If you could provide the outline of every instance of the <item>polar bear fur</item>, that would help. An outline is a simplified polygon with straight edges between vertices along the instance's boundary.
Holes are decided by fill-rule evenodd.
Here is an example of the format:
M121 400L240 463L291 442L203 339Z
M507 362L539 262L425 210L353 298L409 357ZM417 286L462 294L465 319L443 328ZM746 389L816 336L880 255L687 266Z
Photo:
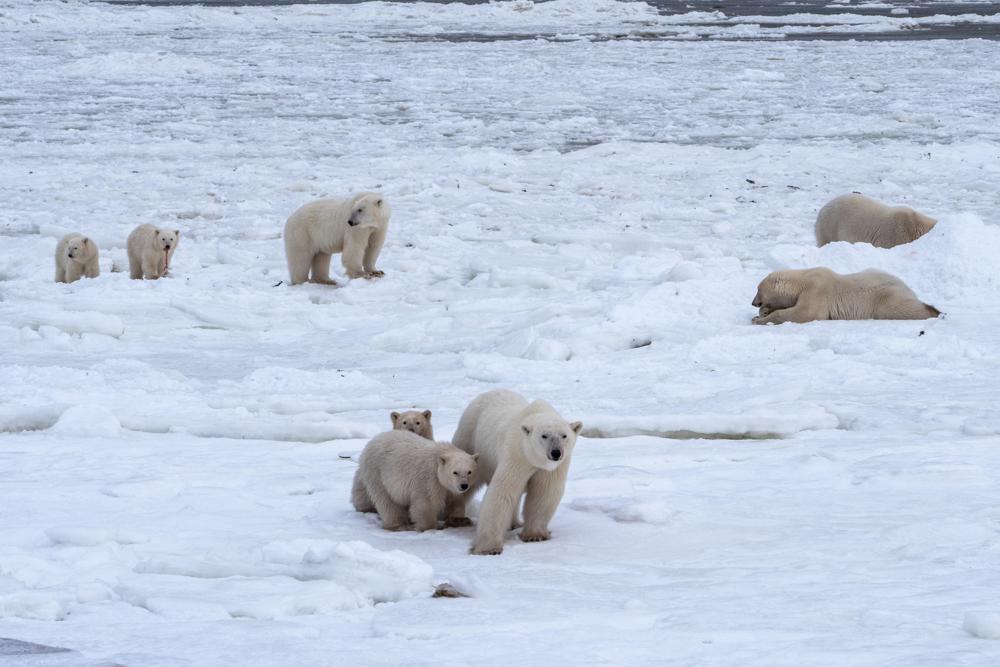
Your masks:
M770 274L760 283L752 305L759 308L759 315L752 320L754 324L779 324L785 322L805 322L819 320L903 319L928 319L941 315L939 310L920 301L902 280L885 272L871 269L852 274L840 275L824 267L810 269L777 271Z
M819 211L815 227L817 245L822 246L830 242L843 241L854 243L868 243L881 248L889 248L914 241L931 230L937 224L935 220L908 207L902 206L891 207L861 194L851 193L834 198Z
M55 282L71 283L82 277L95 278L99 276L99 250L96 243L90 238L77 233L71 233L64 236L58 241L55 253Z
M502 552L505 533L516 521L518 506L524 495L524 525L520 538L527 542L548 540L551 536L548 525L558 506L563 494L573 448L582 426L580 422L567 423L548 403L538 400L530 403L517 393L506 390L493 390L480 395L470 403L461 417L453 442L456 447L479 456L479 479L477 486L488 483L478 522L477 531L470 552L479 555L496 555Z
M127 241L127 249L130 271L130 278L135 279L158 279L167 274L172 257L179 241L180 231L157 228L150 224L144 224L135 228L129 235Z
M469 520L465 516L465 505L476 480L478 458L443 442L431 442L409 431L393 430L376 436L366 446L361 455L352 488L352 502L359 513L377 511L386 530L406 530L411 522L417 531L437 529L439 516L447 516L447 525L469 525Z
M385 240L391 211L387 201L377 192L361 192L347 199L330 198L317 200L303 205L288 218L284 230L284 240L291 285L307 282L334 285L338 284L329 278L329 266L332 254L341 252L341 261L349 278L379 278L385 273L376 269L375 264Z
M431 422L432 412L429 410L422 411L392 412L390 416L393 428L393 430L400 430L409 431L429 440L434 440L433 427Z

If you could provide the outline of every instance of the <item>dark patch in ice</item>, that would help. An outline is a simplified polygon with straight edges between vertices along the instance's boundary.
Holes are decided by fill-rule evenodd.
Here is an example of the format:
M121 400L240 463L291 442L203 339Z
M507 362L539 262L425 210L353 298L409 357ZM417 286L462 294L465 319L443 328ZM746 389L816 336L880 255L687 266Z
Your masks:
M0 637L0 656L22 656L61 653L70 653L70 649L60 647L56 647L8 638Z
M630 349L636 349L646 347L652 345L652 339L648 337L643 337L641 338L633 338L629 346Z
M634 428L629 427L607 430L599 428L589 428L585 427L580 434L584 437L598 439L616 438L636 436L648 436L676 440L691 440L695 439L718 440L769 440L786 439L789 435L773 432L767 432L751 431L739 433L707 432L701 432L690 430L665 430Z

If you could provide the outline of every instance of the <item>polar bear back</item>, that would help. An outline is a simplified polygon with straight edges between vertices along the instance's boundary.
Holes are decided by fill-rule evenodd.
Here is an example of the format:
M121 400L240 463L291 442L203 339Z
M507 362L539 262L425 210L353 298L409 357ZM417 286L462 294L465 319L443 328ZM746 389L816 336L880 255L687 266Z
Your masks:
M305 247L321 250L326 253L342 252L348 219L350 215L350 199L330 197L311 201L296 209L286 221L285 230L286 244L291 240Z
M518 419L529 405L524 397L510 390L501 389L487 392L475 398L463 413L451 444L470 454L479 454L479 479L483 482L488 482L493 476L506 440L513 429L519 429Z
M358 473L369 488L374 484L384 487L394 502L409 506L414 499L431 496L443 496L446 490L440 485L437 475L439 457L454 449L449 444L430 441L409 431L394 430L377 435L367 444L360 457Z
M889 206L863 195L852 193L834 198L819 211L815 226L816 241L818 246L837 241L856 243L869 243L877 247L888 248L913 241L929 231L936 224L935 220L906 206Z

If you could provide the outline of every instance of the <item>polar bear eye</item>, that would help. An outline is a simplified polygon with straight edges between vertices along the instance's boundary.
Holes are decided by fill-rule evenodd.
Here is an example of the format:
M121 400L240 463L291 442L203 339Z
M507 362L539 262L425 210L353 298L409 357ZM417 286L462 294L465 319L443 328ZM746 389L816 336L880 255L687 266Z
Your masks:
M567 434L562 434L561 437L562 439L566 439L567 438Z
M548 439L548 435L546 434L541 435L542 439Z
M457 476L458 474L458 472L457 471L453 471L453 474Z

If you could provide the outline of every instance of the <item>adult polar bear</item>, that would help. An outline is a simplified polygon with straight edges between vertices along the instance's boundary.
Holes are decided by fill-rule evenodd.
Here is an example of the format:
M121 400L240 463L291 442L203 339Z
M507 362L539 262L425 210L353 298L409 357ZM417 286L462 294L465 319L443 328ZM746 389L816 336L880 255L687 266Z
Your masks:
M931 230L937 221L906 206L891 207L860 194L852 193L834 198L819 211L815 227L815 233L818 247L837 241L870 243L876 247L889 248L914 241Z
M291 284L295 285L310 281L316 283L334 285L338 284L328 276L332 253L341 253L342 263L349 278L380 278L384 273L376 269L375 264L385 240L390 213L389 205L378 192L362 192L345 199L329 198L312 201L299 208L288 218L284 230L284 239Z
M479 555L496 555L502 552L505 533L515 522L520 499L524 494L524 525L520 538L527 542L548 540L550 536L548 525L563 495L572 451L582 424L578 422L567 423L546 401L537 400L529 404L520 394L506 390L493 390L480 395L472 401L463 413L453 439L453 445L471 454L478 454L479 473L477 487L489 483L481 508L476 535L470 552Z
M904 282L895 276L875 269L868 269L857 273L842 275L824 267L810 269L777 271L770 274L760 282L752 305L759 308L759 314L751 321L759 325L789 322L801 323L819 320L859 320L870 319L893 320L937 318L941 311L930 305L922 302Z

